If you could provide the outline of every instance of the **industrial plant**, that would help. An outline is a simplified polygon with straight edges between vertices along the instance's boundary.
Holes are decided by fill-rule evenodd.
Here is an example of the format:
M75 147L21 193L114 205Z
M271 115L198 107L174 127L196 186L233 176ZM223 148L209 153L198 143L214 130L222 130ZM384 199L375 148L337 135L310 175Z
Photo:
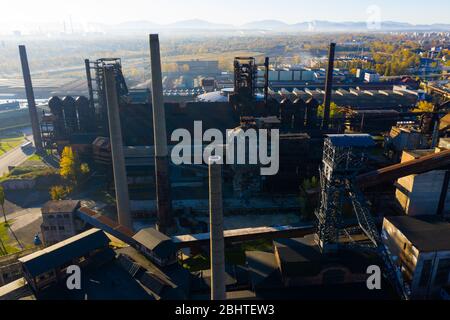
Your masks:
M25 45L19 49L34 144L37 154L58 161L68 149L90 168L89 176L79 184L79 192L46 202L40 213L42 221L35 249L0 258L0 300L34 299L41 300L220 300L313 299L389 299L396 300L449 299L450 293L450 178L449 93L408 76L382 81L374 70L358 69L355 77L336 67L338 42L329 44L325 68L282 67L265 58L242 56L233 58L233 74L221 74L217 61L178 61L176 77L204 76L194 88L169 88L163 75L159 34L150 34L148 66L152 74L147 87L131 88L127 83L121 57L108 57L84 61L86 95L51 95L47 104L36 106L33 84ZM70 290L66 286L73 265L82 269L81 289ZM264 155L277 162L276 174L261 175L269 164L251 160L254 155ZM182 156L176 132L181 130L201 140L183 141ZM178 164L173 161L174 154L184 158L186 150L198 162ZM372 271L380 270L380 286L369 287ZM267 132L268 147L260 139L254 144L252 132ZM93 195L100 190L107 194L109 201L96 199ZM417 109L421 102L432 104L432 110ZM241 155L244 163L229 161Z

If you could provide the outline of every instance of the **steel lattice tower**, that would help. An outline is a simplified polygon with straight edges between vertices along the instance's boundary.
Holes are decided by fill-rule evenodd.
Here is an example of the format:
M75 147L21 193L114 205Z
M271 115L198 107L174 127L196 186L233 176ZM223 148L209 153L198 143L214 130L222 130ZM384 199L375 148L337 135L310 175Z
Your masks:
M367 149L375 144L369 134L343 135L328 135L324 142L323 165L320 171L321 177L321 204L316 213L318 219L317 238L318 243L324 253L336 252L342 245L358 248L367 248L374 249L383 261L386 276L403 298L407 299L409 294L400 272L391 261L382 241L362 193L356 186L354 180L365 164L367 157ZM357 227L348 227L348 222L343 220L342 211L343 205L346 201L350 202L357 220ZM353 241L351 234L355 231L364 234L367 239L362 241ZM348 240L345 244L340 240L345 238Z
M337 249L341 234L346 232L343 222L342 213L342 207L345 200L349 198L349 188L351 187L353 179L364 165L366 157L366 149L374 144L370 135L362 134L357 135L328 135L324 142L323 165L320 172L321 178L321 203L320 207L316 213L318 220L318 242L324 252Z

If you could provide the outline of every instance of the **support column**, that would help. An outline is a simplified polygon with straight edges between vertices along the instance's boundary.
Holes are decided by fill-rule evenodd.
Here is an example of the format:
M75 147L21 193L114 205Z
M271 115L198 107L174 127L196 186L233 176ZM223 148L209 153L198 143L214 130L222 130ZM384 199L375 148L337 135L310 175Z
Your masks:
M35 147L38 153L43 153L43 147L38 115L36 106L34 93L26 51L26 47L23 45L19 45L19 51L22 69L25 88L27 99L29 112L31 123L33 136Z
M117 91L114 68L110 66L104 67L105 83L107 102L107 109L109 126L112 160L116 198L118 217L119 224L133 230L129 200L129 195L127 178L123 148L123 144L118 101Z
M226 300L225 269L224 237L223 216L222 182L222 167L220 163L222 157L216 156L209 158L209 196L210 218L210 247L211 269L211 300Z

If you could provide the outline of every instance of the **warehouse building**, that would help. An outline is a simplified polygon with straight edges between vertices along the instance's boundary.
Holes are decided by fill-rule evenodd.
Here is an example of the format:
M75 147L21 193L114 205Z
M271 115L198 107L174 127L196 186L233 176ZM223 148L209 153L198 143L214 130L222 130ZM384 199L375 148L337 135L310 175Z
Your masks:
M435 216L421 216L417 217L403 216L394 216L392 217L385 217L383 225L383 241L390 252L391 259L401 266L404 278L409 284L411 292L411 298L416 299L420 299L439 298L442 288L450 284L450 224Z
M75 213L80 207L80 202L75 200L63 200L59 201L48 201L41 209L43 221L41 225L42 239L45 245L51 245L67 239L80 233L84 229L84 224L79 220L75 218Z

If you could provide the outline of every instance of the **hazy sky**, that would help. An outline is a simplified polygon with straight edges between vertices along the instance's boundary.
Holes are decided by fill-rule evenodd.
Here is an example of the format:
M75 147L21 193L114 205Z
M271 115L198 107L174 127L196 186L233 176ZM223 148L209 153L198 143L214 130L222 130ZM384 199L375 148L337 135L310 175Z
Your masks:
M241 24L250 21L268 19L276 19L291 23L314 20L349 21L366 21L369 15L366 10L373 5L377 5L381 11L381 20L392 20L417 24L442 23L450 23L450 1L444 0L425 1L421 0L2 0L1 22L19 26L24 23L52 23L72 20L79 23L95 22L113 24L126 21L141 20L147 20L159 23L169 23L181 20L192 19L202 19L218 23Z

